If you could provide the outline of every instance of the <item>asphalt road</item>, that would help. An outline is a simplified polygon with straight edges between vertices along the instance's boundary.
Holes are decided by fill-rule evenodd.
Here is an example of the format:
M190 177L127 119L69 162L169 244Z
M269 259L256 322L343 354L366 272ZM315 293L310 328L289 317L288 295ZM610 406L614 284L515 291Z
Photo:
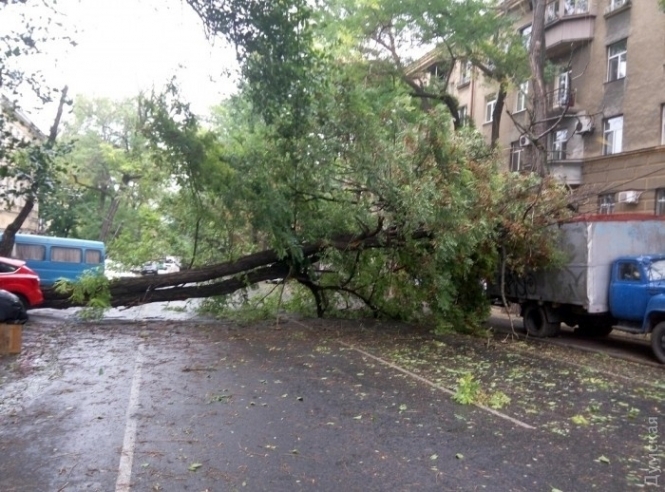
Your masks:
M92 325L31 324L25 328L25 349L19 358L4 359L0 389L0 489L4 491L299 491L547 491L578 492L592 490L625 492L626 482L619 469L596 460L604 453L617 458L605 444L581 435L562 436L539 427L539 418L528 414L519 418L483 407L456 404L446 390L412 370L407 370L351 339L329 335L334 324L315 326L293 320L241 328L231 324L165 321L146 323L111 323ZM394 341L399 331L384 334Z
M543 339L528 338L532 344L551 344L594 353L601 354L620 359L656 367L665 367L655 359L651 349L649 337L645 335L635 335L614 330L608 337L592 338L576 336L574 329L563 325L558 337ZM487 325L492 327L496 331L498 338L512 332L510 321L501 308L493 308L492 315L487 321ZM526 332L523 328L521 318L513 317L513 325L516 333L523 339L527 339Z

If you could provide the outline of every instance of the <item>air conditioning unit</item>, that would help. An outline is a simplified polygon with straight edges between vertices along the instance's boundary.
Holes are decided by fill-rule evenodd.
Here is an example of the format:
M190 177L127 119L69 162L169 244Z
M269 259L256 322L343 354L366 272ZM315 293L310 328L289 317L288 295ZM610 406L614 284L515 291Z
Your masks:
M577 123L576 127L575 132L579 134L584 134L593 132L595 127L593 118L590 116L580 116Z
M635 204L639 202L639 199L642 192L633 190L623 191L618 193L617 199L618 203Z
M519 145L523 147L529 146L532 143L528 135L524 134L525 135L521 135L519 139Z

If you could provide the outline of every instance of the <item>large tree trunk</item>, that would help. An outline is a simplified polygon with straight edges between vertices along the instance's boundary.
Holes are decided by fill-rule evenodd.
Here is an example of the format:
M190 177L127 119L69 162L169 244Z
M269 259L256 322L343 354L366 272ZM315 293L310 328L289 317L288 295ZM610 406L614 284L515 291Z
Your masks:
M110 285L112 306L130 306L154 302L227 295L262 281L285 278L291 276L297 280L307 280L289 260L280 258L275 250L267 250L246 256L234 261L165 275L123 278L112 281ZM372 248L394 248L404 243L404 237L395 228L384 230L380 224L378 230L360 235L343 235L329 240L303 245L301 249L303 260L312 263L317 261L321 252L328 248L333 248L346 252ZM44 289L45 302L38 307L56 308L60 309L75 306L67 294L56 293L54 288ZM424 230L417 230L410 235L412 240L431 240L431 234Z
M505 100L507 95L506 84L505 82L501 82L499 86L496 102L492 116L491 139L491 148L495 149L499 141L500 131L500 126L503 109L505 104Z
M531 156L532 170L543 178L547 173L547 98L544 70L546 49L545 40L545 22L546 0L533 0L533 8L532 39L529 54L529 61L532 74L532 84L534 93L533 104L533 118Z

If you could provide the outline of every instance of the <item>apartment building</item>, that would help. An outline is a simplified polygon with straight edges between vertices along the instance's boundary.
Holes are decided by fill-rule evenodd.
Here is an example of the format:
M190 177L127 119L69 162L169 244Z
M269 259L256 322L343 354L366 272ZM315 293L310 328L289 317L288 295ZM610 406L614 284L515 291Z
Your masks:
M582 212L617 213L638 212L665 215L665 13L660 9L656 0L553 0L546 5L546 56L555 69L547 92L548 122L554 126L547 142L549 171L571 187L583 190L591 197L582 208ZM460 118L470 120L490 141L492 113L496 101L497 85L485 79L465 61L455 67L448 91L459 99ZM501 117L499 143L507 170L521 172L529 170L527 147L531 144L507 114ZM511 112L516 122L528 127L532 90L526 80L507 95L504 111ZM529 44L533 17L530 0L504 0L505 13L515 19L515 27ZM420 70L431 73L437 62L435 53L430 53L413 65Z
M16 110L8 99L4 96L0 95L0 111L5 122L5 130L8 129L15 138L28 140L41 139L45 138L42 132L24 115L20 111ZM20 196L8 203L4 200L0 200L0 232L13 222L26 201ZM22 233L35 234L40 232L40 224L39 219L38 204L36 204L24 223L20 231ZM0 181L0 189L4 189L15 188L18 184L11 178L2 178Z

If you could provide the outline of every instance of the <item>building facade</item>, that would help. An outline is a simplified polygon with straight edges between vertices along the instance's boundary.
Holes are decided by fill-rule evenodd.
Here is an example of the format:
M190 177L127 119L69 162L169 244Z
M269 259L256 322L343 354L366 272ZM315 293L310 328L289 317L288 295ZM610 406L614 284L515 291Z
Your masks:
M3 130L10 133L14 138L29 141L45 139L45 135L24 115L14 107L6 97L0 95L0 112L2 112L3 123ZM4 230L8 225L12 223L25 204L25 199L21 196L7 200L4 199L0 200L0 232ZM40 232L40 226L38 204L36 203L20 230L21 233L30 234L36 234ZM0 191L4 191L10 189L14 189L21 186L21 183L16 181L12 178L7 177L0 179Z
M631 212L665 214L665 14L654 0L554 0L547 3L545 25L546 54L551 68L547 91L548 121L553 127L547 138L549 171L571 187L578 189L589 197L581 212L616 213ZM489 142L497 90L496 83L486 80L466 62L460 62L454 70L447 90L458 98L461 117L472 121ZM529 81L525 81L508 94L501 119L499 143L507 170L518 172L529 170L526 148L531 144L515 123L528 127L532 92ZM502 5L527 45L530 41L533 13L530 0L505 0ZM416 63L422 71L436 62L431 53ZM510 112L514 121L504 112Z

